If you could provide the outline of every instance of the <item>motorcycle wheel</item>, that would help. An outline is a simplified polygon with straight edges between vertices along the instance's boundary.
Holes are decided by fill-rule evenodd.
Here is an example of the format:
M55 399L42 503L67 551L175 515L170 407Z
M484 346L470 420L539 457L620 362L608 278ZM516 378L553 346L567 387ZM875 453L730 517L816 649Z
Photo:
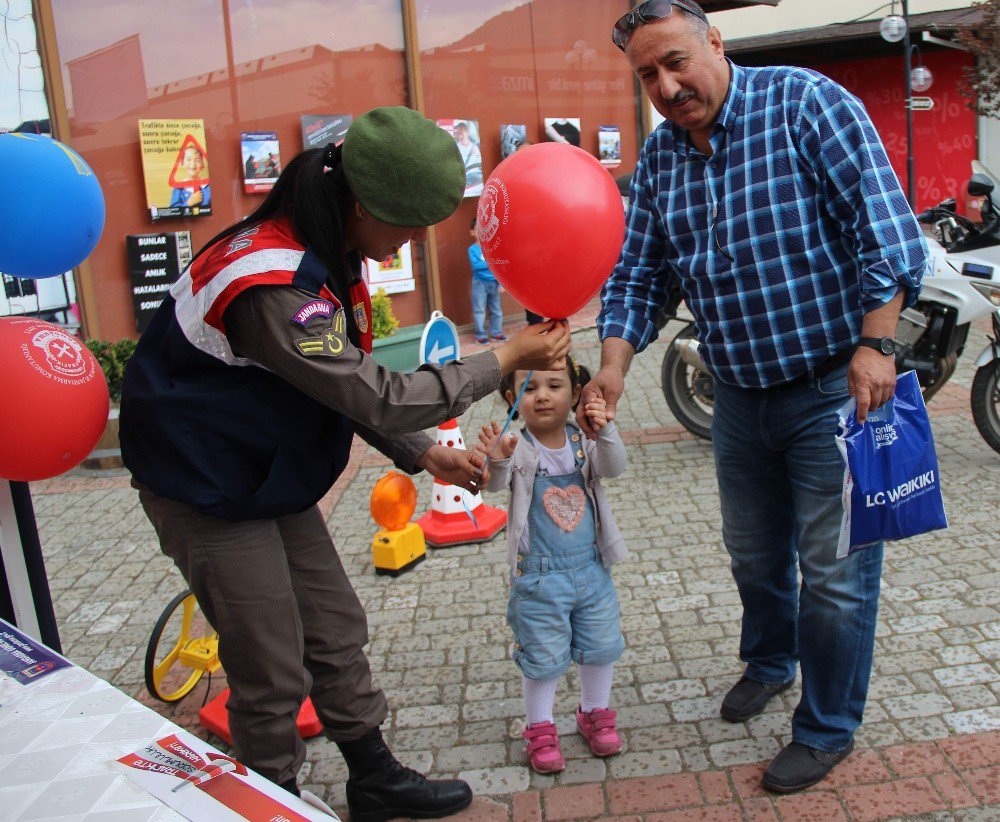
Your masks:
M994 361L976 371L971 390L971 408L975 424L982 437L993 450L1000 453L1000 413L997 408L1000 403L1000 361Z
M699 438L711 440L711 426L714 400L713 381L709 373L693 367L687 364L672 344L668 348L663 360L661 374L661 387L668 406L674 416L684 428ZM693 337L694 333L693 326L689 324L677 334L675 339Z

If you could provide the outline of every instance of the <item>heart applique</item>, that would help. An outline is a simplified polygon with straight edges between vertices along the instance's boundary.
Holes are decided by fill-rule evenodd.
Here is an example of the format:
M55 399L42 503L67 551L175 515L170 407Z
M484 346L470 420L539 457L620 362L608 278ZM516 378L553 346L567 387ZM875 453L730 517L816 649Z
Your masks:
M586 506L586 499L583 489L575 484L565 488L551 486L544 492L542 501L545 511L560 529L567 532L573 531L582 519Z

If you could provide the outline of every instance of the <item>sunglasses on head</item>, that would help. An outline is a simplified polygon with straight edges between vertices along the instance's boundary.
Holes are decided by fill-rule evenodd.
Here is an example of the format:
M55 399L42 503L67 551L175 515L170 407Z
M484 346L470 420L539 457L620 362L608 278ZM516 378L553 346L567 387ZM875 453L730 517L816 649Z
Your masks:
M699 7L680 0L646 0L618 19L613 29L612 38L615 45L623 50L628 39L637 28L646 23L655 21L669 16L675 6L703 21L708 22L706 15Z

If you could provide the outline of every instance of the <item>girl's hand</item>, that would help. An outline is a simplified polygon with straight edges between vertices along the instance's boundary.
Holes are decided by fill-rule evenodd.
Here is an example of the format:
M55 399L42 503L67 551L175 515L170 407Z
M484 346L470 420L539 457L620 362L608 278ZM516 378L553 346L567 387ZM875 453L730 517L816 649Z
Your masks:
M516 447L518 438L516 434L510 433L503 438L497 446L497 442L502 428L499 423L494 421L483 426L479 434L480 443L477 447L477 450L493 459L507 459L512 455Z
M600 397L594 397L586 402L584 410L586 417L592 427L595 431L602 429L608 424L607 405L605 400Z

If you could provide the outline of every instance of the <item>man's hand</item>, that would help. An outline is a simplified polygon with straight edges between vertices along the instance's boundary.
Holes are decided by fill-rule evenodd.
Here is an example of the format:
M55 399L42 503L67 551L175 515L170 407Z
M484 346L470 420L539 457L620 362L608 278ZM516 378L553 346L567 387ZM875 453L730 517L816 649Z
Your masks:
M499 445L497 444L502 428L500 424L494 421L482 426L479 435L479 444L477 448L483 455L493 459L507 459L514 453L518 440L517 434L511 432L504 436Z
M606 365L601 368L591 381L584 386L580 402L576 413L577 421L582 431L591 439L596 439L598 427L594 425L587 412L588 407L597 401L603 401L605 410L603 416L607 422L615 419L617 403L624 391L624 375L620 367L613 365Z
M417 461L417 465L442 481L460 487L473 493L478 493L485 484L487 476L484 472L485 462L484 456L476 450L463 450L435 444Z
M857 419L859 423L865 422L869 411L879 408L893 398L896 382L895 359L891 356L887 356L867 347L859 347L851 360L847 377L850 394L857 399Z

